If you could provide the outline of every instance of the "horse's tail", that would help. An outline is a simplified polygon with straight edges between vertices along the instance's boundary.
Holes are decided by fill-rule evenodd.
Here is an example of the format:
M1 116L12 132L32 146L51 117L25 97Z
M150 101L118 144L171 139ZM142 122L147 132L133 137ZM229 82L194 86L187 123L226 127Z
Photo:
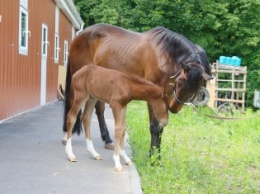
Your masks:
M65 132L67 132L67 115L71 107L71 93L70 89L72 76L70 69L70 60L68 59L67 69L66 78L65 92L64 109L64 113L63 130ZM77 133L78 135L80 134L82 130L81 119L81 110L80 110L77 116L77 118L73 129L73 133Z

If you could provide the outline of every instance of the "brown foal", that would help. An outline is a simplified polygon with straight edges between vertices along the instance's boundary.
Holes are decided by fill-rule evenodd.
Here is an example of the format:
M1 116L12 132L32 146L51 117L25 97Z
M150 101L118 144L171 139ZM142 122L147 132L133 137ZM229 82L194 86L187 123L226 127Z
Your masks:
M70 161L76 161L76 157L73 153L71 143L72 132L76 119L78 113L83 106L85 106L82 118L87 146L87 150L93 155L95 159L101 159L100 155L95 150L91 139L90 126L93 111L98 100L109 104L112 109L115 125L115 146L113 158L115 163L115 171L122 171L119 154L124 158L126 164L130 165L132 164L131 159L126 155L124 144L124 139L126 131L126 108L128 103L132 100L142 100L147 101L149 105L153 108L154 114L156 118L159 122L159 126L162 127L166 126L168 121L168 108L165 95L164 94L164 88L156 85L151 82L133 74L125 74L115 70L109 69L94 65L88 65L83 67L73 75L72 79L71 88L73 92L71 98L72 106L67 115L67 141L65 150Z

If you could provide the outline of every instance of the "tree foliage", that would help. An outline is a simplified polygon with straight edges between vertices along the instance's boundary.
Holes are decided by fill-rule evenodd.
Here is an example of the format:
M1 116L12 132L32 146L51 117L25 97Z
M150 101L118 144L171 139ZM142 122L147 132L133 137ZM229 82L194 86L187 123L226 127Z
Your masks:
M92 0L75 0L76 5L81 15L87 26L97 23L107 23L120 26L140 32L148 30L156 26L162 26L184 35L192 41L204 47L208 54L211 62L215 62L221 55L230 56L236 55L242 58L242 65L248 66L248 104L252 105L252 96L250 95L254 89L260 90L259 74L260 62L260 0L194 0L187 0L185 1L179 0ZM255 83L256 79L259 82Z

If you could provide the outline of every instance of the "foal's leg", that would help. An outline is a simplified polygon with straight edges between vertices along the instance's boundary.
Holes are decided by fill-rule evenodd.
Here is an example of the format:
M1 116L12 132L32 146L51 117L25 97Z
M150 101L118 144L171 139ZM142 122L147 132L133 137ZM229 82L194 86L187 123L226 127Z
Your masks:
M132 165L132 161L131 160L127 155L125 149L125 136L127 128L126 125L126 108L127 107L123 108L122 113L122 120L123 132L120 142L120 154L124 159L127 165Z
M105 148L113 150L114 149L114 145L113 142L110 137L107 126L105 120L104 115L105 107L105 103L98 100L95 106L96 110L96 113L100 129L102 140L105 141Z
M82 103L84 103L84 100L82 99L75 99L73 102L72 106L70 110L67 115L67 139L65 148L65 152L67 153L69 161L76 162L76 158L72 150L71 137L72 139L72 130L76 121L77 115L79 111L82 106Z
M115 147L114 152L113 159L115 163L115 169L117 172L121 172L123 170L120 161L120 154L119 156L120 148L120 144L123 134L123 127L124 129L123 122L123 110L124 108L120 103L114 102L110 104L113 112L115 123Z
M100 154L97 153L94 148L91 137L90 127L92 115L93 111L95 106L96 100L90 97L86 104L84 110L82 117L82 120L85 132L86 142L87 146L87 150L92 154L95 159L99 160L101 159Z
M152 156L154 154L155 150L160 154L160 150L161 138L163 131L163 127L161 127L160 128L159 123L155 116L151 106L148 104L149 117L150 123L150 131L151 137L150 152L150 156ZM160 159L160 155L159 154L158 159Z

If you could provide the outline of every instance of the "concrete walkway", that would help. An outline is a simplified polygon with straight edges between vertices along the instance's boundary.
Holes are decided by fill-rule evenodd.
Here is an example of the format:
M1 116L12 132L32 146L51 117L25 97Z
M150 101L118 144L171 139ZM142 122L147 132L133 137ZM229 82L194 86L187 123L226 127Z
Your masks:
M9 194L45 194L52 193L65 194L69 193L78 194L84 193L85 194L138 194L142 193L138 174L134 165L130 166L123 165L123 172L119 173L114 171L114 163L112 157L113 151L104 149L104 143L101 139L97 120L95 115L93 115L91 130L94 145L97 152L101 154L102 160L98 161L93 159L92 155L87 152L84 136L80 136L74 135L72 141L73 149L78 161L74 163L68 161L65 152L65 147L61 142L62 137L63 105L63 101L57 101L30 111L0 123L0 193ZM115 139L113 129L114 124L111 109L107 107L105 116L110 132L111 138ZM129 144L126 152L131 156Z

